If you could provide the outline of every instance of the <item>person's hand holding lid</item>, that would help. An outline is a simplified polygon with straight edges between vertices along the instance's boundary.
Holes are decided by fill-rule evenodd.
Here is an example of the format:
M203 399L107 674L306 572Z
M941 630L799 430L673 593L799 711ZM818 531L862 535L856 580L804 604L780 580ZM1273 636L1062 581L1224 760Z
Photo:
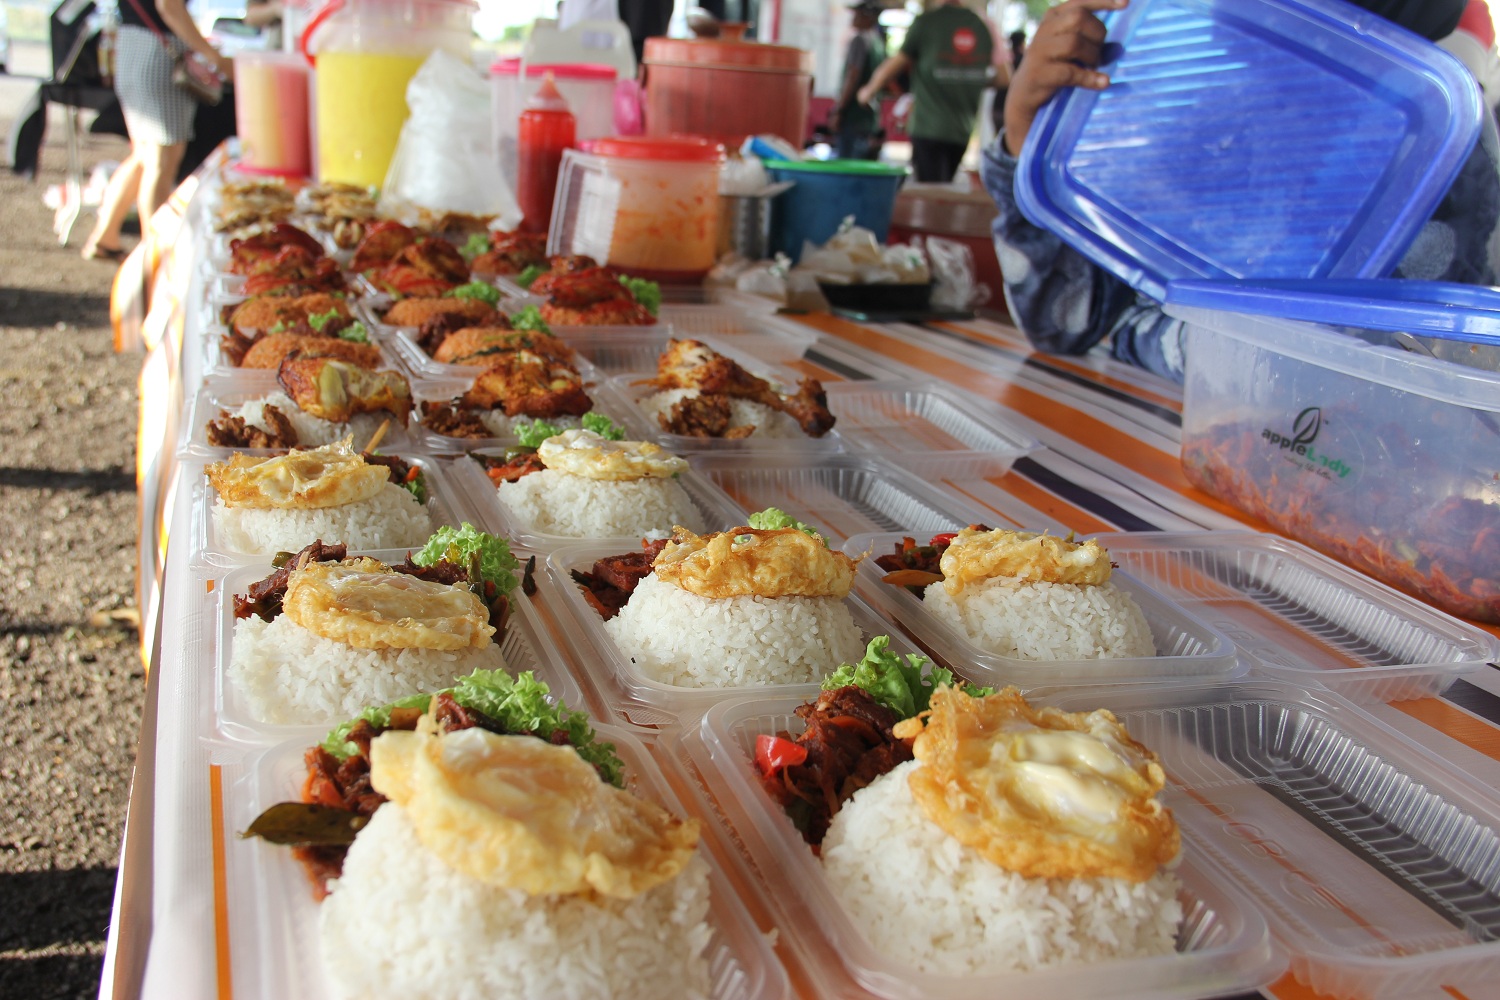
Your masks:
M1103 91L1109 84L1109 77L1097 71L1107 30L1094 12L1118 10L1127 6L1127 0L1066 0L1045 14L1010 84L1004 107L1005 148L1012 155L1018 157L1038 110L1062 87L1074 86Z

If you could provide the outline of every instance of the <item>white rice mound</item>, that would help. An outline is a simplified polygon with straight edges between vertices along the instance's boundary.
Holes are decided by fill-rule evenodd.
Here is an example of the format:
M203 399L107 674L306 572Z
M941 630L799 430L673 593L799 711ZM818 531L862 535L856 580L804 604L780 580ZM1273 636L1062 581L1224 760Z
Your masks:
M1143 613L1131 596L1110 582L1090 586L1022 581L1002 576L968 586L957 596L949 595L940 581L924 589L925 607L984 649L1012 659L1035 661L1068 661L1155 656L1156 652L1151 631Z
M531 422L532 418L522 416L514 417L507 416L502 409L480 411L477 416L494 437L509 437L515 434L518 421L523 426ZM546 418L546 422L564 430L581 427L581 417L569 416L562 416Z
M752 436L762 438L801 438L806 436L798 423L788 415L752 400L732 398L730 402L730 426L752 425L757 429ZM658 415L667 415L674 404L685 398L696 398L701 392L696 389L674 389L651 394L639 400L638 405L647 417L652 428L659 429Z
M877 952L932 975L990 975L1028 971L1049 966L1171 954L1175 949L1176 932L1183 915L1177 896L1179 881L1165 870L1141 884L1114 878L1030 879L997 866L926 818L912 795L907 777L921 762L906 762L855 794L835 816L822 846L821 861L835 896Z
M386 483L372 498L354 503L318 509L264 509L227 506L222 499L217 499L211 511L216 537L221 546L242 553L269 555L284 551L296 552L317 539L329 544L343 543L354 549L400 548L421 546L435 529L431 512L409 491L393 483Z
M256 616L236 621L226 678L235 698L258 723L273 725L332 725L357 715L367 707L447 687L475 670L506 667L495 644L455 651L419 649L363 649L323 637L298 625L284 613L268 623Z
M699 533L705 528L697 508L679 482L670 478L648 478L624 481L596 480L555 469L546 469L497 486L497 498L527 531L579 538L664 536L677 524Z
M696 854L678 877L629 900L577 895L533 897L522 891L489 885L455 871L423 847L402 807L391 801L381 806L350 848L340 877L320 907L321 949L327 981L335 998L401 997L410 1000L532 1000L536 998L642 1000L709 997L709 965L703 954L710 940L708 866Z
M299 447L311 447L331 444L352 433L357 446L362 442L368 441L390 414L359 414L346 423L337 423L312 416L303 411L289 395L278 391L266 396L246 402L236 410L232 411L232 415L241 417L246 423L266 430L270 429L261 412L268 405L275 406L290 422L297 433Z
M692 594L651 574L641 581L620 613L604 624L608 633L644 676L660 682L686 688L720 688L750 685L815 683L845 663L858 663L867 645L844 600L832 597L768 597L751 596L711 599Z

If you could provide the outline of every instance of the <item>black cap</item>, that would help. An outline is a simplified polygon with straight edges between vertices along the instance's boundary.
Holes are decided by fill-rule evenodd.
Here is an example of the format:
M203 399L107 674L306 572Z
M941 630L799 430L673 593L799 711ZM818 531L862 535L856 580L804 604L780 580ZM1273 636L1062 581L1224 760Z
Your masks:
M847 9L853 12L857 12L866 13L877 17L885 8L884 4L876 0L860 0L860 2L848 5Z

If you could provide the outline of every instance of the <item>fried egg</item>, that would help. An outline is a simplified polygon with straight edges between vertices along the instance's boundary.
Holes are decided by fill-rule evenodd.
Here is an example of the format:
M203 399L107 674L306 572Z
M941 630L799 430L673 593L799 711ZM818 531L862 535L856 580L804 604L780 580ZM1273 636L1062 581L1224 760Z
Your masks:
M998 529L987 531L965 528L957 534L940 559L944 589L955 596L969 585L997 577L1013 577L1024 581L1098 586L1109 580L1112 568L1108 553L1094 540L1077 543L1046 534Z
M697 596L714 599L751 595L772 598L791 596L846 598L852 586L857 562L844 554L830 549L823 541L795 528L766 530L741 527L702 537L679 526L674 529L673 537L652 562L657 577Z
M979 699L946 686L933 693L930 710L896 725L897 737L914 738L913 752L922 765L908 776L913 795L927 818L995 864L1026 877L1051 878L1113 877L1141 883L1178 855L1181 837L1173 814L1158 799L1166 778L1155 754L1131 738L1113 714L1103 709L1084 714L1030 706L1015 687Z
M647 478L670 478L688 470L687 461L668 452L654 443L628 440L611 441L592 431L584 429L571 429L542 442L538 449L539 458L548 468L596 480L620 481Z
M227 506L264 509L319 509L360 502L376 495L389 480L389 471L383 466L369 465L353 447L351 437L316 449L290 451L285 455L267 458L236 454L226 462L210 464L205 471L211 484Z
M422 719L416 732L387 731L371 743L371 779L376 790L404 806L423 845L452 868L486 883L521 890L533 895L595 892L612 898L631 898L677 876L692 856L700 834L697 819L679 820L661 807L608 784L571 746L558 746L532 736L497 735L477 727L439 735L429 716Z
M488 646L495 630L489 623L489 609L467 586L438 583L395 572L376 559L358 558L340 562L312 563L291 572L283 604L284 612L296 624L323 637L363 649L414 648L449 651Z

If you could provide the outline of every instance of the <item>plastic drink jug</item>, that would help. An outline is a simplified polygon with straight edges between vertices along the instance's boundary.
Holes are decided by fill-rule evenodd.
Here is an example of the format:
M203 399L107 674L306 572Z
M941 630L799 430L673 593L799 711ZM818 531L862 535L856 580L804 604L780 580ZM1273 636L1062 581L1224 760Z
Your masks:
M576 121L550 72L545 75L541 86L527 102L526 109L519 117L518 136L517 199L523 214L522 231L544 233L549 230L558 177L564 151L576 145Z
M379 187L385 177L407 115L406 87L430 53L440 48L468 61L474 0L331 0L308 23L301 37L301 51L313 62L315 49L318 170L319 179Z
M309 69L301 57L293 53L245 51L235 55L235 103L237 131L242 149L240 169L251 172L293 177L305 177L311 174L309 127Z

